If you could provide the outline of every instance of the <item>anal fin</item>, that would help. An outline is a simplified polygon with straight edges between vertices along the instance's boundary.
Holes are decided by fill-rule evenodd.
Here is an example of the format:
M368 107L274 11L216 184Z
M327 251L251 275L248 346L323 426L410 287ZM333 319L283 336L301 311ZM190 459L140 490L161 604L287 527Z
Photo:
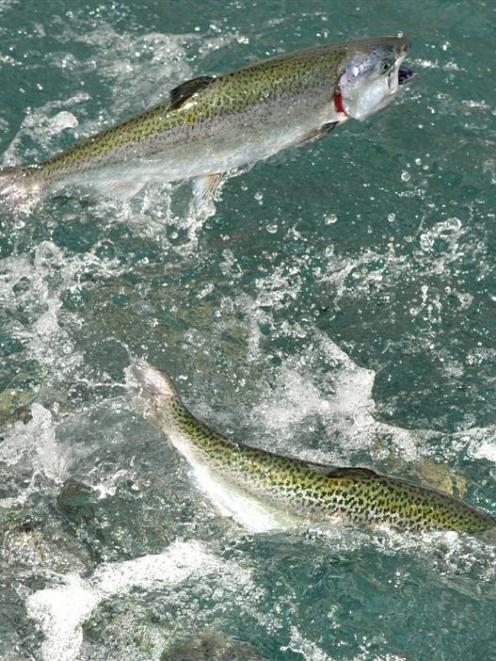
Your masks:
M215 213L215 203L226 177L225 173L212 173L214 174L205 175L198 177L193 180L193 198L192 207L195 214L205 217L209 217Z
M206 203L211 200L215 200L216 196L220 191L222 185L225 179L225 173L214 173L212 174L205 175L195 178L193 181L193 191L195 198L198 198L199 203Z
M144 184L145 183L131 179L127 180L111 180L96 182L91 185L100 194L123 201L129 200L143 188Z

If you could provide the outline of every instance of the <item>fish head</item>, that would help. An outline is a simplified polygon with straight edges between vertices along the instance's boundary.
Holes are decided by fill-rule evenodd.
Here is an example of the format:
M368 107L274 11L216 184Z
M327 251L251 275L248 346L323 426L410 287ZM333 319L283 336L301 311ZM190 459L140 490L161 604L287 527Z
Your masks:
M174 386L169 376L151 365L142 359L135 358L125 370L126 384L127 389L144 418L151 421L160 426L170 417L171 404L177 399L177 394Z
M390 103L400 88L406 86L417 75L413 71L401 65L407 54L410 44L406 39L398 37L384 37L377 39L361 40L350 43L340 79L335 101L336 108L348 116L362 121L372 114L385 107Z

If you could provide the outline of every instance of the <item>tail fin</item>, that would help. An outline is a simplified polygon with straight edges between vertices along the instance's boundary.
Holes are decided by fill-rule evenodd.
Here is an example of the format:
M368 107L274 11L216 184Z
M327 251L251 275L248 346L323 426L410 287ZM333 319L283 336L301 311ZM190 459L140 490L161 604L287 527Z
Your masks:
M177 394L172 381L167 374L154 367L146 361L142 359L134 359L125 371L126 383L128 389L135 397L140 408L145 418L153 417L158 412L165 406L176 398Z
M0 204L6 206L12 210L16 210L20 207L29 210L39 201L44 186L42 180L34 175L27 176L27 170L17 167L8 167L0 170Z

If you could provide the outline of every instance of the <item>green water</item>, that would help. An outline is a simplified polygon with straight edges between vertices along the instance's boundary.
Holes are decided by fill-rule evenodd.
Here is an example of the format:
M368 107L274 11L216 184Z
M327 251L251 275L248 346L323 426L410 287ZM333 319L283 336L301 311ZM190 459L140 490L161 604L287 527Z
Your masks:
M460 489L471 502L496 515L496 288L495 275L496 105L495 78L496 6L493 1L277 0L99 2L0 0L0 139L5 163L32 162L160 100L180 81L199 75L220 73L275 53L360 36L404 32L413 42L408 63L419 72L418 80L390 106L363 124L350 122L314 146L284 153L227 182L215 215L196 228L187 214L190 187L151 187L127 205L74 198L55 198L29 215L3 213L0 219L0 540L0 658L5 659L159 659L163 651L208 632L221 647L232 639L244 642L238 658L295 659L495 659L496 554L494 546L458 535L412 536L343 528L327 532L249 536L218 514L190 480L187 467L162 436L138 417L121 387L129 353L144 356L173 375L184 398L198 415L226 433L270 449L332 463L369 465L394 474L420 478L435 474ZM61 604L58 618L46 615L55 602Z

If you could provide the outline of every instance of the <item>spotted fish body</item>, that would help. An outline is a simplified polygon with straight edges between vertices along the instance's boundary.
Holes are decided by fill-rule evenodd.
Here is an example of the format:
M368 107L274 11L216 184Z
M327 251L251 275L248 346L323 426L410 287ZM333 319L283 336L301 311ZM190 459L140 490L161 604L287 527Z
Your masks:
M458 498L405 480L383 475L365 468L334 468L286 457L230 441L198 421L182 404L169 378L163 373L143 361L137 361L128 369L129 382L138 393L144 415L162 429L192 466L198 481L222 509L253 530L292 526L302 522L318 525L340 521L356 524L387 525L406 530L419 531L449 530L479 533L496 526L496 519Z
M37 166L11 169L0 173L0 192L22 187L38 192L73 183L92 186L103 192L135 190L150 181L171 181L222 176L244 165L267 157L287 147L313 141L323 136L337 125L354 116L360 119L385 105L412 73L398 68L408 49L408 41L395 37L360 40L306 50L261 62L216 78L204 76L185 83L172 91L170 99L137 116L100 133ZM371 94L367 83L372 74L386 87L378 91L380 99ZM391 73L377 73L377 61L389 63ZM341 95L340 82L345 92Z

